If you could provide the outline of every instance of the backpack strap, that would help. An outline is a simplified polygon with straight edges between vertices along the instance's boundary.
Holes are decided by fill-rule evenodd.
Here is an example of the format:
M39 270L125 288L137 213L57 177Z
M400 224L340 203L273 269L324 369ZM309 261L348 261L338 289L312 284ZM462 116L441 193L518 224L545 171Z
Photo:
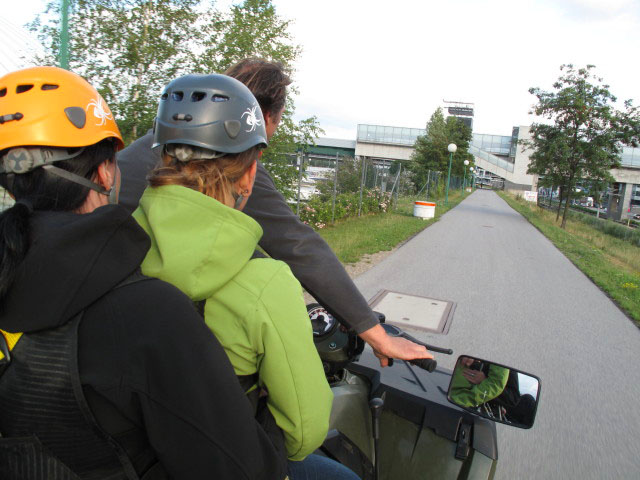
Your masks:
M0 377L11 362L11 351L15 346L23 334L22 332L17 333L13 333L0 330Z

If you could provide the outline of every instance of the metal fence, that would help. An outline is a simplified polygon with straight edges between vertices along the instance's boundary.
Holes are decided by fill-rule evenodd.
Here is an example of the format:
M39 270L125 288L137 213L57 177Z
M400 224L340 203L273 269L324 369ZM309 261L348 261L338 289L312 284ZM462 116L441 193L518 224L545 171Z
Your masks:
M422 185L415 185L404 163L365 157L336 156L299 155L295 158L299 174L296 188L297 194L293 201L295 211L299 216L307 201L319 196L324 203L331 206L330 222L336 221L336 200L342 194L357 194L357 216L361 216L366 198L365 195L371 196L373 191L380 198L388 199L395 208L399 196L416 196L420 198L433 200L445 197L447 174L429 170L426 182ZM465 178L451 175L449 185L450 191L472 185L472 178L470 174Z

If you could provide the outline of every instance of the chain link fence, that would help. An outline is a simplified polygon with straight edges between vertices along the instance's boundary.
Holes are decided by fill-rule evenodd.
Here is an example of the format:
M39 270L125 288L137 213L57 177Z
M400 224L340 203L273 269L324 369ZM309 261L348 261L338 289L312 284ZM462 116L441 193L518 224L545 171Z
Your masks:
M297 192L293 207L296 212L304 222L316 228L322 228L338 219L372 213L381 213L397 207L399 197L410 197L433 200L445 197L447 175L436 171L428 172L427 181L424 185L415 185L410 172L402 162L339 155L331 156L308 155L298 155L296 162L299 169ZM449 184L449 190L461 189L470 183L470 178L451 176Z
M400 162L373 159L366 157L355 158L350 156L340 155L322 157L299 154L294 158L299 170L292 208L306 222L318 228L342 218L372 213L385 212L396 206L399 197L410 196L417 199L434 200L444 198L447 179L447 175L437 171L429 171L424 185L415 185L405 165ZM449 190L463 189L463 185L471 186L471 179L451 176ZM0 212L10 207L15 203L7 191L0 187Z

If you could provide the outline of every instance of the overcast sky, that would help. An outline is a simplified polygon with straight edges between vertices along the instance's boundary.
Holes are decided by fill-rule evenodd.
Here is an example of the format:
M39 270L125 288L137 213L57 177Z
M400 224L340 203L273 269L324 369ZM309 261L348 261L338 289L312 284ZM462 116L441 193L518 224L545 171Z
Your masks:
M327 136L354 139L358 123L424 128L430 116L444 99L475 103L474 132L510 135L512 126L531 124L528 112L535 99L527 90L534 85L550 90L562 63L593 64L619 100L633 98L638 105L640 99L640 0L466 0L430 1L326 0L311 2L296 0L274 0L279 16L292 20L291 33L304 50L296 65L295 80L299 90L296 117L316 115ZM45 0L0 0L5 7L3 15L14 23L23 24L43 8ZM218 1L219 6L229 4L228 0Z

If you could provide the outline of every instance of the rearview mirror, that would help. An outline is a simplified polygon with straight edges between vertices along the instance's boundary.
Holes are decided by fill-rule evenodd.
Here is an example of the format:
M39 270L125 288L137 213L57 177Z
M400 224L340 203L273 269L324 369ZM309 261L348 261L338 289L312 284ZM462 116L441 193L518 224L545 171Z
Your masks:
M450 402L472 413L494 421L521 428L529 428L533 426L540 394L540 382L538 378L530 374L508 367L484 360L468 356L460 356L456 363L449 387L447 397Z

